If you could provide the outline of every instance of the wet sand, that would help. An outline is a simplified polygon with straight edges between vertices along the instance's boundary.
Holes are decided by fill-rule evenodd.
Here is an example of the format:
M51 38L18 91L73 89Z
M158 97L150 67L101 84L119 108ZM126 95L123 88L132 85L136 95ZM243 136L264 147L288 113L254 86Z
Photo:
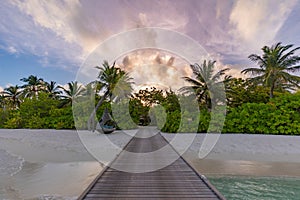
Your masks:
M205 175L232 175L255 176L279 176L300 177L300 136L287 136L265 135L233 134L227 134L221 135L218 141L212 150L204 159L200 159L198 155L202 142L206 134L197 134L193 142L183 156L189 163L201 173ZM175 135L163 133L165 138L170 141L171 141ZM180 144L174 148L179 150L182 148ZM187 133L184 137L189 137ZM181 145L185 145L183 141Z
M87 150L76 131L68 130L10 130L0 129L0 199L76 199L79 194L84 190L103 168L103 167ZM257 176L295 176L300 177L300 137L292 136L254 135L238 134L234 134L222 135L214 148L207 157L203 159L199 159L198 152L205 135L200 133L183 156L201 173L205 175L234 175ZM105 137L110 137L115 144L121 148L128 142L130 136L116 132L110 135L87 133L83 132L84 139L87 141L92 141L91 148L97 147L97 151L103 147L100 142ZM163 134L168 140L172 140L175 134ZM180 149L180 145L175 148ZM184 145L184 139L181 144ZM184 137L188 137L187 133Z
M3 193L0 195L1 199L12 199L16 200L21 199L76 199L97 175L103 168L96 162L84 162L52 163L30 163L25 161L21 171L13 176L2 177L0 185Z
M194 157L190 157L185 155L186 160L198 171L202 174L209 176L213 175L217 175L250 176L264 176L287 177L300 177L300 167L299 163L285 162L269 162L257 161L235 160L222 160L200 159L194 159Z
M76 199L101 171L103 167L86 149L82 143L77 132L72 130L10 130L0 129L0 199L11 199L15 200L24 199ZM105 137L119 138L119 146L125 145L128 142L117 134L113 134ZM94 133L90 133L90 137L95 141L103 139L104 135L98 135Z

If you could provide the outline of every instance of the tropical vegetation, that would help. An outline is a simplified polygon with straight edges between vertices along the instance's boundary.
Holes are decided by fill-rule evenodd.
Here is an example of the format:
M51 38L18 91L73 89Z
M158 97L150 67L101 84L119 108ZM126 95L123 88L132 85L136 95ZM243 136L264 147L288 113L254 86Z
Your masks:
M64 86L60 85L53 81L48 82L41 78L33 75L20 79L25 84L6 87L0 94L0 128L30 128L75 129L75 123L77 128L95 130L95 120L100 119L103 112L106 108L111 112L118 110L118 116L112 115L120 129L127 129L134 128L138 125L157 125L162 131L175 133L191 131L191 127L196 127L196 132L206 132L213 126L211 122L214 105L226 105L227 112L222 132L228 133L279 134L300 135L300 77L296 75L300 68L299 64L300 58L296 53L300 48L293 48L293 45L284 45L278 43L270 47L262 47L262 55L253 54L249 56L250 60L257 64L257 66L244 69L241 73L252 76L245 78L239 78L228 75L229 68L217 70L216 61L208 60L190 65L193 74L189 77L182 77L189 85L182 88L178 91L164 90L152 87L133 92L133 80L127 72L117 67L114 62L111 66L106 60L101 67L95 67L99 70L98 79L85 85L76 81L68 83ZM77 115L72 112L88 113L82 116ZM94 107L88 104L94 97Z
M95 108L91 114L89 119L88 122L88 129L94 131L96 127L95 126L95 117L96 113L99 108L107 98L110 103L112 100L116 100L129 96L132 91L132 79L127 72L115 66L115 61L111 67L108 62L104 60L102 67L96 66L97 69L99 69L99 73L98 78L97 80L93 82L100 91L104 93L96 105Z
M287 89L294 90L299 87L300 77L290 74L292 72L296 72L300 70L300 65L296 65L300 60L300 56L294 55L296 50L300 49L299 47L289 50L294 45L288 45L284 46L280 42L270 47L266 46L262 47L263 55L261 56L252 53L249 57L250 60L256 62L260 68L248 68L243 70L242 73L251 73L256 76L248 80L269 88L269 92L270 98L274 98L274 90L283 91Z

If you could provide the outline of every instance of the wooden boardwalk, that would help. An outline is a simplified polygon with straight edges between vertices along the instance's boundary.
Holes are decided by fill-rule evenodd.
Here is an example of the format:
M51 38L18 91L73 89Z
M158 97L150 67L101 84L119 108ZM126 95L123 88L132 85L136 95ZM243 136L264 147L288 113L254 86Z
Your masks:
M112 162L110 166L105 168L102 173L98 176L79 198L80 200L85 199L89 200L96 199L207 199L211 200L216 199L225 199L206 179L205 177L197 173L183 158L178 156L177 152L171 147L164 150L165 153L151 154L145 157L143 153L148 153L169 146L166 140L160 135L156 129L150 128L143 128L138 131L135 137L131 140L117 158ZM167 164L168 160L174 158L176 161L162 168L160 163ZM132 155L130 152L135 153L140 153L142 157L137 154ZM150 170L154 168L161 168L155 171ZM121 168L122 171L116 170ZM142 173L133 173L135 172L140 172ZM143 172L144 170L149 172Z

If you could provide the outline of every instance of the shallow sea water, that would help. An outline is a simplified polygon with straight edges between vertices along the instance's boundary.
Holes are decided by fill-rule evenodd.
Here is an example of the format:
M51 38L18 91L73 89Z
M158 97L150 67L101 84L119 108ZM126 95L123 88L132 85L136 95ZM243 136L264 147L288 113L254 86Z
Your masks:
M80 141L76 132L68 131L56 131L50 130L46 131L16 130L2 130L2 135L0 131L0 199L10 199L17 200L21 199L32 200L50 200L54 199L59 200L66 200L75 199L94 178L100 172L102 168L86 151ZM299 163L276 163L249 161L217 160L200 160L194 161L197 156L193 156L189 160L192 164L201 174L205 174L227 199L259 199L266 200L272 199L276 200L287 199L300 199L300 173ZM116 134L109 135L125 145L128 139L120 140L120 135ZM276 176L294 176L299 178L273 178ZM273 177L262 177L264 176L275 176ZM102 139L99 135L97 139Z
M102 168L98 162L81 162L59 163L30 163L25 161L21 170L14 174L0 174L0 200L4 199L15 200L23 199L30 200L72 200L77 198L101 170Z
M300 178L272 177L259 177L237 176L211 176L207 179L224 195L226 199L231 200L284 200L300 200Z

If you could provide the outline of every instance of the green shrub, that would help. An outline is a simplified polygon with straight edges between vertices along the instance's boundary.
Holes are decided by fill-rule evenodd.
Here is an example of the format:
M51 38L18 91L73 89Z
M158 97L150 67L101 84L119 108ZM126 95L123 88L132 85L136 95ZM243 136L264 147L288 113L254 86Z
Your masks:
M4 128L4 126L6 122L9 118L12 112L11 110L7 110L7 109L0 108L0 128Z
M173 133L177 133L180 126L181 114L179 110L176 110L172 112L167 112L166 121L164 127L162 129L163 132Z
M51 127L57 129L75 129L75 125L74 121L72 107L70 106L66 106L68 107L61 108L59 109L57 108L50 111L50 116L51 117L47 118L49 124L51 124Z
M19 108L20 116L22 120L22 128L32 128L30 129L39 128L54 128L52 122L50 121L53 121L46 118L52 117L50 115L50 111L57 108L59 101L48 97L48 94L44 93L40 93L38 97L26 98Z
M9 116L6 120L3 125L3 128L16 129L22 128L22 125L23 121L20 114L19 110L12 110L11 112L10 110L10 114Z
M129 103L125 101L123 102L113 103L115 104L111 105L112 112L112 117L115 121L117 124L118 129L124 129L124 130L128 129L132 129L137 128L137 124L132 119L131 114L130 116ZM102 117L102 114L101 115Z
M153 107L150 110L151 125L153 126L157 126L161 131L166 123L167 114L165 109L164 107L160 105L157 105Z
M270 134L287 134L289 135L300 134L300 94L285 94L273 99L268 103L247 103L235 108L229 108L229 111L227 115L223 132L235 133Z

